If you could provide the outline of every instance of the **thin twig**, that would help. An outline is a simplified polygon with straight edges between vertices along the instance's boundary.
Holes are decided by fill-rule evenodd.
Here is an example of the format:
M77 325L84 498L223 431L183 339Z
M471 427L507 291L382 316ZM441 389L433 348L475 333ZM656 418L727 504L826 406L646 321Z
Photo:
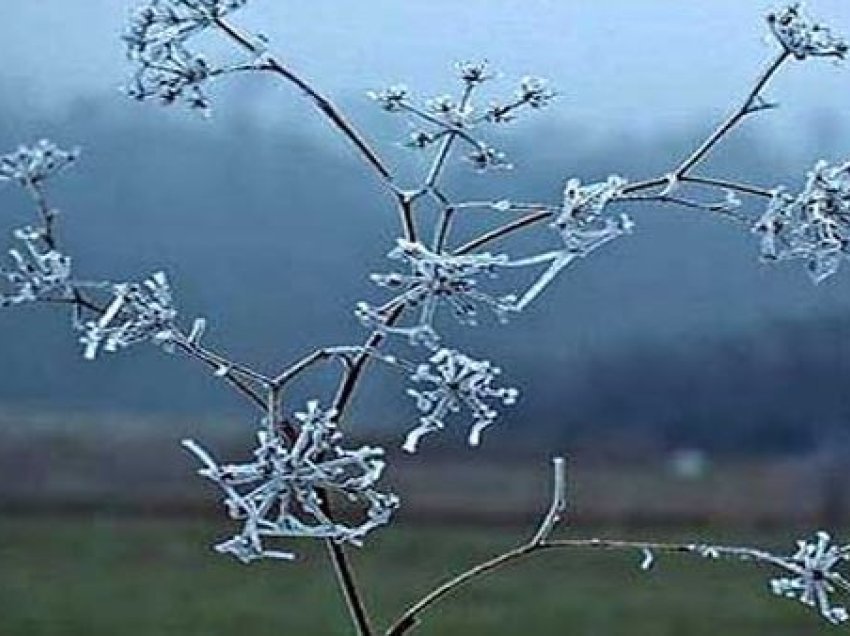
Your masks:
M688 174L690 170L698 164L726 134L732 130L737 124L749 114L763 110L762 108L754 108L754 104L763 89L786 61L790 58L791 54L786 48L777 56L757 80L755 84L742 103L700 146L677 167L673 174L680 179Z
M543 548L567 507L566 465L565 458L553 458L553 484L552 501L537 530L530 540L516 548L476 566L451 579L433 590L401 615L386 632L386 636L400 636L416 626L419 615L445 597L453 593L474 579Z
M542 211L533 212L500 227L490 231L463 245L453 252L457 255L462 255L470 253L483 246L489 243L541 222L552 217L552 213L548 210L540 210Z
M683 554L694 555L706 559L731 558L775 567L797 574L799 568L792 561L763 550L744 547L716 546L699 543L669 543L592 538L588 539L550 539L552 533L566 508L567 494L565 460L557 457L554 461L555 481L551 506L533 537L524 544L487 560L453 577L437 587L408 608L385 632L385 636L401 636L416 628L425 612L477 579L504 567L545 551L567 549L593 549L611 551L632 551L644 554L645 570L651 565L654 553Z

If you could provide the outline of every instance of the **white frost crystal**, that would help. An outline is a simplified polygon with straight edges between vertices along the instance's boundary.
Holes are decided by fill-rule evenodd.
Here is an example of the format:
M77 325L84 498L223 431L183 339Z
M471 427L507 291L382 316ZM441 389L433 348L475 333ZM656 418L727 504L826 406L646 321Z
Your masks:
M478 104L477 93L481 86L496 77L486 62L463 62L456 65L463 89L458 96L442 94L420 102L414 99L406 86L399 84L380 91L371 91L367 94L385 111L406 115L416 126L405 145L410 148L420 150L430 149L440 139L445 145L439 144L435 166L438 172L454 142L465 148L464 157L473 168L480 172L495 169L508 169L512 167L504 153L493 147L479 136L478 130L485 124L502 124L512 122L522 110L539 110L549 105L556 95L544 79L528 76L523 78L514 96L504 101L491 101L487 107Z
M193 108L204 110L209 109L209 100L202 87L210 78L227 72L231 69L213 67L206 58L190 50L188 43L192 37L217 25L217 21L244 6L248 0L151 0L148 4L137 9L124 35L128 57L138 65L126 92L138 101L154 98L167 105L182 100Z
M20 146L17 151L0 156L0 181L14 181L25 186L38 184L68 167L76 161L79 155L79 150L66 151L61 149L53 143L47 140L42 140L32 146Z
M174 307L171 290L164 272L157 272L141 284L125 283L112 285L113 298L107 308L95 319L76 325L82 332L80 339L85 348L84 353L85 359L93 360L101 348L110 353L142 341L150 340L168 348L177 332L175 324L177 312Z
M397 496L379 492L374 488L384 469L383 448L363 447L357 450L347 450L340 447L341 435L334 424L335 412L320 409L318 402L310 401L304 413L295 414L299 424L297 437L289 442L280 431L270 427L260 431L253 461L234 465L220 465L194 441L186 440L183 445L199 458L205 466L198 473L219 485L225 493L225 504L230 516L243 522L241 533L215 546L217 551L231 554L245 563L264 558L293 559L292 552L267 549L266 542L274 539L300 537L327 539L358 545L371 530L388 523L398 505ZM338 494L363 511L363 521L354 525L345 525L330 519L325 507L329 494Z
M438 308L441 304L447 305L462 324L473 325L477 324L479 306L488 309L501 321L505 321L517 302L514 295L495 296L480 290L478 283L480 278L496 276L499 268L510 265L508 256L485 253L459 256L435 253L421 244L399 239L398 246L389 253L390 258L408 262L410 273L372 274L371 279L377 284L398 293L397 299L418 311L417 324L413 327L385 328L388 333L400 333L408 335L414 344L425 344L432 347L436 346L434 322ZM358 308L357 314L366 326L380 328L382 318L380 312L362 302Z
M754 226L753 231L762 236L761 250L763 258L767 260L803 259L814 282L818 283L837 272L842 259L846 257L848 242L850 238L850 162L835 167L821 160L810 172L804 190L795 197L781 189L776 190L767 210Z
M848 612L844 607L832 605L829 596L838 589L846 592L850 591L850 582L833 568L850 559L850 546L840 546L832 544L830 535L824 532L819 532L812 541L798 541L798 551L786 559L783 567L790 572L792 576L773 579L770 587L775 594L799 600L804 604L817 609L825 619L834 624L839 624L848 620Z
M565 185L562 204L558 215L551 226L557 231L563 244L562 248L512 262L512 266L526 266L545 264L550 265L515 305L515 310L522 310L537 298L557 277L560 272L578 258L584 257L612 241L632 232L634 224L628 216L608 214L608 209L621 195L627 182L619 176L613 175L603 182L584 185L577 179L569 179Z
M808 57L833 57L841 59L845 58L848 52L848 44L843 38L833 33L829 27L814 22L802 12L801 4L797 3L778 11L767 15L767 21L772 32L785 49L799 59L804 59Z
M62 299L71 297L71 287L69 283L71 275L71 259L47 244L43 229L26 227L15 231L14 235L23 245L23 250L11 249L9 253L13 266L0 268L0 306L14 305L41 300Z
M487 361L475 360L455 350L441 349L430 358L430 364L419 365L410 378L414 383L432 385L427 389L408 389L408 394L413 397L419 410L424 414L420 419L420 425L409 433L403 447L408 452L415 452L420 439L426 434L445 428L445 418L465 407L472 411L473 423L468 437L470 445L477 446L480 442L482 432L496 419L498 413L487 401L496 400L508 406L516 402L519 392L514 388L497 388L492 385L502 371Z

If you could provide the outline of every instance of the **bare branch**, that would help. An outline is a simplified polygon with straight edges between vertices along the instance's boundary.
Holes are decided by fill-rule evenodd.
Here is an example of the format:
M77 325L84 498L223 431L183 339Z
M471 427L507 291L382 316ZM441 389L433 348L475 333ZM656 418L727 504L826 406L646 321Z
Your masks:
M674 174L680 179L688 174L701 160L705 158L717 143L748 115L763 109L752 108L758 101L758 97L771 79L791 56L789 50L783 50L771 63L757 80L754 86L742 103L705 141L702 145L698 148L675 169Z

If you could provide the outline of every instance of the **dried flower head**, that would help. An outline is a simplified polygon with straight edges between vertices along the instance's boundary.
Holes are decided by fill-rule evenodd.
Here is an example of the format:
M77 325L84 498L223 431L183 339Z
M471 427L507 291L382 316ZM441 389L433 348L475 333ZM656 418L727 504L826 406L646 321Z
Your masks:
M71 259L48 245L45 240L44 231L39 228L26 227L15 231L14 235L23 245L23 250L13 249L9 251L12 263L11 267L0 269L0 306L14 305L41 300L52 300L69 298L72 294L70 283L71 273Z
M0 181L13 181L25 186L36 185L69 167L79 158L79 150L75 149L69 151L63 150L53 143L47 140L42 140L32 146L22 146L15 152L0 156Z
M419 441L424 435L445 428L445 418L465 407L472 411L473 422L468 439L470 445L476 446L480 443L482 431L495 421L498 413L488 402L494 400L510 405L516 403L519 393L516 388L496 388L493 384L502 371L485 360L475 360L455 350L441 349L430 358L429 364L421 364L410 377L413 382L432 385L429 389L408 389L408 394L415 398L417 407L424 415L420 419L420 425L409 433L403 446L404 450L412 453L416 451Z
M844 59L848 52L848 44L843 38L833 33L829 27L815 22L805 15L800 4L796 3L777 12L768 13L767 18L768 24L773 34L786 50L800 60L810 57L832 57Z
M398 84L381 91L371 91L367 93L369 97L380 105L383 110L390 112L400 112L409 95L409 89L404 85Z
M377 284L398 293L397 299L418 310L417 337L422 329L433 331L437 309L442 304L448 305L461 323L469 325L477 325L478 307L488 308L500 321L505 321L516 300L514 295L495 296L480 290L478 284L480 277L496 277L499 268L509 265L508 256L485 253L459 256L435 253L421 244L399 239L398 244L389 254L390 258L408 262L410 273L372 274L371 279ZM375 318L374 313L361 305L360 315L362 320L370 322Z
M798 551L784 561L783 567L792 573L791 577L776 578L771 581L771 589L775 594L798 600L804 604L817 609L822 616L831 623L839 624L848 621L848 611L842 606L832 605L829 595L835 592L837 588L845 592L850 591L850 582L833 568L850 559L850 546L840 546L832 544L830 535L819 531L812 541L798 541Z
M850 162L835 167L821 160L810 173L804 188L796 197L781 189L776 190L767 210L753 227L753 231L762 236L761 249L762 257L767 260L804 259L813 282L818 283L835 273L846 254L850 235Z
M554 98L558 95L549 85L548 81L542 78L530 76L526 76L521 81L517 96L518 100L534 109L539 109L548 106Z
M469 86L475 86L483 83L493 78L494 74L489 67L489 63L485 60L478 62L472 62L468 61L457 63L456 66L460 79Z
M171 290L164 272L157 272L141 284L125 283L111 285L112 299L107 307L96 319L87 321L77 321L77 327L82 333L80 341L84 346L84 357L90 360L94 359L101 348L108 352L114 352L140 342L150 340L169 349L178 332L175 323L177 312L174 307Z
M376 491L375 486L384 468L383 449L365 446L357 450L347 450L340 447L341 435L334 424L335 412L319 408L318 402L310 401L305 412L296 414L300 427L296 438L289 444L277 430L267 428L258 433L259 445L251 462L234 465L219 465L196 443L190 440L184 441L184 446L199 458L205 466L198 473L218 484L225 493L225 504L230 516L242 522L242 532L215 547L218 552L232 555L245 563L264 558L293 559L293 553L266 548L267 540L298 537L327 539L358 545L370 531L387 523L398 505L397 496ZM325 507L330 493L338 494L362 509L364 519L356 526L334 522Z

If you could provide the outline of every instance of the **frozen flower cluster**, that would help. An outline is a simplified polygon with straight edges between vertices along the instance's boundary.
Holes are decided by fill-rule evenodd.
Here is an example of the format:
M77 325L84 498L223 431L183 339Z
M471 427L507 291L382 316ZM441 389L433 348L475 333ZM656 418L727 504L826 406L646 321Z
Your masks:
M548 264L547 268L515 304L515 311L523 310L532 302L556 279L560 272L578 258L584 257L612 241L633 231L634 224L629 216L611 214L608 209L622 194L627 182L619 176L611 176L606 181L584 185L577 179L569 179L565 186L561 205L552 224L563 244L561 248L522 259L513 260L512 266L516 267Z
M410 273L372 274L371 279L377 284L397 293L396 300L418 311L417 324L411 328L386 328L391 332L408 334L413 344L424 344L433 348L437 340L434 322L439 305L444 304L450 307L453 313L462 324L476 325L479 307L487 308L501 321L505 321L516 300L514 295L495 296L479 290L478 279L482 277L496 277L499 268L509 265L508 256L485 253L470 255L437 254L421 244L399 239L398 244L388 255L392 259L406 261L410 268ZM370 327L379 327L384 321L381 314L364 303L360 303L357 313L363 323Z
M754 231L761 236L761 250L763 258L767 260L801 259L806 261L809 274L817 284L839 270L841 260L845 257L850 236L850 162L835 166L821 160L810 173L804 188L796 197L781 189L776 190L766 211L754 226Z
M832 57L844 59L848 52L848 43L841 37L833 33L829 27L812 21L809 17L804 14L799 3L785 8L780 11L769 13L767 19L771 31L784 48L798 59L802 60L808 57Z
M603 182L584 185L577 179L569 179L564 189L563 201L560 213L553 223L553 227L557 229L563 240L567 251L577 255L584 256L608 242L631 231L633 224L627 216L606 216L607 207L620 196L627 182L619 176L613 175Z
M77 327L81 332L80 341L84 346L84 357L92 361L101 349L107 352L113 352L143 341L150 341L168 348L178 333L175 323L177 312L174 306L171 289L166 276L163 272L157 272L141 283L123 283L111 285L112 298L109 304L96 318L87 321L77 320Z
M845 607L833 605L829 596L838 589L844 592L850 592L850 582L834 568L850 559L850 546L839 546L832 543L830 535L819 531L813 540L798 542L798 548L796 553L784 560L783 566L792 575L771 580L771 589L775 594L798 600L808 606L815 608L829 623L838 624L846 622L849 616Z
M421 150L437 145L444 154L453 142L458 141L466 147L465 159L478 171L512 167L504 154L477 136L477 130L482 124L511 122L524 108L540 109L548 105L555 97L555 93L542 78L524 77L513 98L502 101L493 101L487 106L477 106L473 95L479 87L495 77L486 62L464 62L456 65L457 73L462 85L461 96L441 95L426 100L420 105L405 85L395 85L380 91L374 91L367 93L384 111L407 114L416 126L407 143L409 147Z
M485 360L476 360L454 350L440 349L430 359L428 364L419 365L411 376L412 382L429 386L421 389L408 388L408 394L415 399L417 407L422 414L420 424L408 434L403 447L407 452L415 452L422 437L430 433L445 428L445 420L450 414L459 412L464 407L471 411L473 422L468 438L470 445L475 446L480 444L482 432L496 420L498 413L489 402L497 401L507 405L515 404L519 394L516 388L495 387L494 383L502 371Z
M79 151L75 150L67 151L61 149L53 143L47 140L42 140L32 146L21 146L17 151L0 156L0 181L13 181L23 186L36 185L67 168L75 162L79 155Z
M317 401L310 401L305 412L296 414L300 429L293 441L289 441L273 427L267 427L258 434L259 445L251 462L234 465L220 465L198 444L190 440L184 441L184 446L199 458L204 466L198 473L214 482L225 492L225 503L230 517L243 523L239 534L215 546L218 552L233 555L246 564L262 558L293 559L294 553L267 548L267 542L274 539L301 537L326 539L358 545L370 531L389 522L398 504L397 496L376 491L375 486L384 470L383 449L365 446L357 450L347 450L340 447L341 436L335 425L335 411L321 409ZM363 510L363 521L355 525L345 525L332 520L325 507L330 494L340 495Z
M0 306L14 305L41 300L62 299L71 297L71 260L46 242L44 232L41 228L25 227L14 231L14 237L21 242L22 248L9 250L12 266L0 268Z
M137 9L124 35L129 58L138 65L127 89L128 95L139 100L154 98L167 105L183 100L190 108L205 110L209 108L209 99L202 86L211 78L233 69L215 67L203 56L192 51L188 45L190 39L200 33L217 25L218 21L245 5L248 0L151 0L148 4Z

